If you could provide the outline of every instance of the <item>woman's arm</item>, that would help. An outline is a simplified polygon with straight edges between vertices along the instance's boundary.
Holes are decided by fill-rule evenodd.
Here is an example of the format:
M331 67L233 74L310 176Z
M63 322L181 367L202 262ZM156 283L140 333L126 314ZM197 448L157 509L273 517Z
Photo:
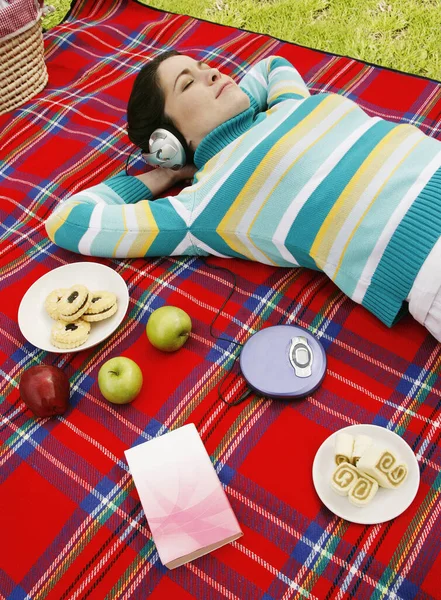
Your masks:
M47 220L45 224L48 237L60 247L85 255L121 258L166 255L172 255L187 234L187 225L183 217L185 210L175 210L179 206L191 201L193 194L190 188L186 188L176 197L167 197L152 201L153 196L161 193L194 171L194 167L189 167L173 173L166 169L155 169L137 177L121 174L111 178L100 184L79 192L60 204Z
M258 105L260 110L266 110L285 100L301 101L310 96L310 93L304 81L298 72L289 61L281 57L275 56L271 56L255 64L241 81L240 86L254 98Z
M161 195L173 186L184 181L188 183L193 177L196 171L196 167L192 164L183 167L183 168L176 171L160 167L149 171L143 174L136 176L149 190L151 193L150 199Z

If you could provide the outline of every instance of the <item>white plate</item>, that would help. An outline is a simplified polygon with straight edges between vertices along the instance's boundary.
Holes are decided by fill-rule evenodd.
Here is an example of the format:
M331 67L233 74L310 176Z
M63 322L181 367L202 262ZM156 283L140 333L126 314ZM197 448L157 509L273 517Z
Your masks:
M57 353L78 352L94 346L110 336L119 325L124 317L128 308L129 296L127 286L123 278L112 269L99 263L87 262L77 262L54 269L37 280L27 291L23 297L18 310L18 324L23 335L31 344L45 351ZM45 299L51 291L60 288L68 288L76 284L83 284L92 291L104 290L112 292L117 296L118 308L116 313L103 321L91 323L91 328L88 340L82 345L72 349L60 349L53 345L50 340L52 326L55 322L47 313L44 306Z
M313 464L313 482L318 495L327 508L340 517L352 522L362 524L375 524L385 522L398 516L408 508L415 497L419 486L420 476L418 463L412 449L400 436L385 428L368 424L362 424L345 427L334 433L325 440L317 452ZM351 504L347 497L339 496L330 486L331 475L336 467L334 460L334 450L335 436L341 432L349 433L354 436L361 434L370 436L374 442L387 447L408 465L408 476L404 483L396 490L380 488L370 503L364 507L358 507Z

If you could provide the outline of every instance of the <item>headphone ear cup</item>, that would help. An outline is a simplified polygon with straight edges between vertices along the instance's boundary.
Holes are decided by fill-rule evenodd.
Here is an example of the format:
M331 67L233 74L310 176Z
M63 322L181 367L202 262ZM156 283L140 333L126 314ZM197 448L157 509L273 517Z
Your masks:
M188 145L184 137L179 130L172 125L168 124L163 128L165 129L175 136L180 143L183 149L185 156L185 164L192 162L193 154Z
M144 152L142 155L145 161L152 166L159 166L176 170L182 168L188 162L189 154L189 150L184 138L174 127L167 126L167 128L159 128L153 131L149 140L149 152Z

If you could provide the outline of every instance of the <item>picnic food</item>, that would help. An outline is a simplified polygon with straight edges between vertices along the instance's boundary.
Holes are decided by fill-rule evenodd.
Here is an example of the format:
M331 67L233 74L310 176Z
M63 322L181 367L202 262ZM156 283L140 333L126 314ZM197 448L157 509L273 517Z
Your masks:
M61 299L64 295L68 289L62 288L58 288L60 289L53 290L47 297L45 301L45 306L46 310L51 317L56 320L58 319L58 311L59 303Z
M163 306L153 311L148 320L146 328L146 334L151 344L158 349L167 352L172 352L176 351L182 347L189 337L192 327L192 323L189 315L183 310L177 307L171 306Z
M62 414L67 410L70 394L70 383L66 374L59 367L48 365L34 365L27 369L20 378L19 389L21 399L34 414L39 417L48 417Z
M346 432L340 432L335 437L334 457L337 467L333 472L330 484L333 490L341 496L347 496L349 501L356 506L362 507L367 505L377 493L379 487L393 489L399 487L406 479L408 472L407 465L399 460L392 450L383 446L377 445L371 437L366 435L358 435L354 437Z
M358 468L362 471L370 475L376 479L381 487L388 488L395 488L402 484L407 475L407 466L399 463L397 458L390 449L373 445L365 451L358 462Z
M113 292L103 291L90 292L87 287L81 284L75 284L68 288L59 288L52 291L46 298L44 304L46 310L50 317L56 321L53 325L51 331L51 343L55 346L62 349L72 349L82 345L87 341L91 328L90 323L104 320L115 314L118 308L117 299Z
M343 462L351 463L354 443L354 439L352 435L345 432L341 432L336 435L335 442L335 461L337 465Z
M58 303L58 316L60 320L67 322L73 322L80 318L90 305L90 294L88 289L82 285L76 284L67 290Z
M332 476L331 482L331 486L337 494L344 496L348 495L351 488L356 484L358 477L358 472L356 468L349 462L341 462L337 467L334 472Z
M142 371L136 362L126 357L119 356L108 360L101 367L98 373L98 384L101 392L108 401L117 404L126 404L131 402L139 393L142 387L143 381Z
M331 481L331 486L336 493L342 496L347 496L349 501L356 506L364 506L369 503L378 491L378 482L370 476L363 473L349 462L341 462L334 471Z
M51 341L55 347L63 349L71 349L80 346L87 340L90 330L90 323L80 319L71 323L63 321L56 321L52 327L51 334Z
M354 446L352 456L352 461L355 466L358 462L362 454L372 445L373 441L371 437L366 435L361 434L355 436L354 442Z
M91 301L87 309L83 314L82 317L85 321L94 322L103 320L113 315L117 309L117 300L115 294L105 291L97 291L91 293Z
M378 482L368 475L358 471L356 483L351 488L348 494L348 500L353 504L360 507L367 505L372 499L378 491Z
M394 466L392 470L388 472L388 478L389 482L393 488L397 487L402 484L407 477L408 473L408 469L406 463L401 463L395 466Z

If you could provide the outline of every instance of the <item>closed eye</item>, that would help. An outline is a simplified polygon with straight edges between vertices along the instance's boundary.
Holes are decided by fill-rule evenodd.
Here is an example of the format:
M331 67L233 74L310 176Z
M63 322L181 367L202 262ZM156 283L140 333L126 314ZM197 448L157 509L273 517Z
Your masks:
M173 91L177 90L176 89L177 83L180 78L181 77L185 75L191 75L193 71L189 68L184 68L178 75L175 80L173 87ZM198 61L197 66L200 70L210 69L211 67L201 61ZM193 80L191 80L181 89L181 93L183 91L193 83Z

